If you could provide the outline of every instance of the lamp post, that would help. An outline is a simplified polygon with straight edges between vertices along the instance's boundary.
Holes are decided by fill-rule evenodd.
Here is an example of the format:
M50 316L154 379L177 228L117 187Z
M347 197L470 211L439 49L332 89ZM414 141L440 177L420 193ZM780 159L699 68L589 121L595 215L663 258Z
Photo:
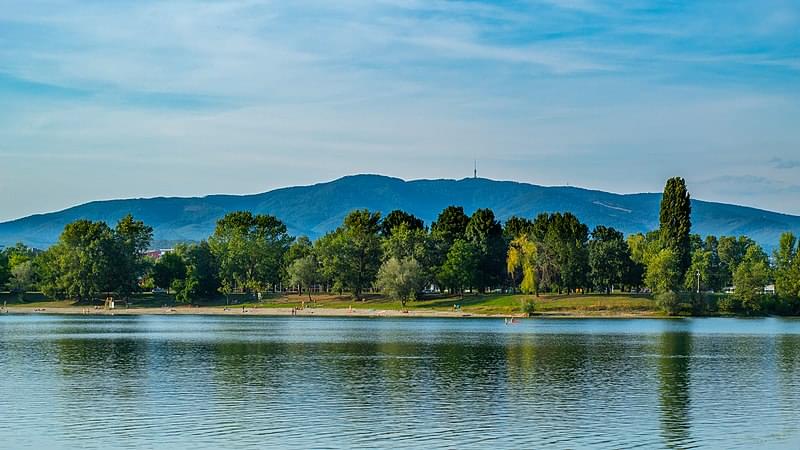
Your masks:
M699 269L696 270L697 288L697 292L699 295L700 291L700 274L701 276Z

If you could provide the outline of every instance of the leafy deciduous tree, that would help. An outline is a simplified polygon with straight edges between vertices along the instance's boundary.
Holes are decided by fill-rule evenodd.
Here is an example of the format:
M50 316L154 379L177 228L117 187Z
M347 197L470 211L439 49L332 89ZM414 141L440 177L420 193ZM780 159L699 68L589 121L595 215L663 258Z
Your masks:
M424 281L422 269L419 264L415 259L411 258L400 259L393 257L382 264L378 272L377 277L376 285L391 298L400 300L402 308L405 308L407 301L416 299L416 294L422 289Z
M607 294L612 289L614 284L622 283L631 264L630 251L622 233L612 228L598 225L592 232L589 244L589 257L590 277L593 285L597 288L602 288Z
M439 272L438 277L442 284L450 289L452 293L459 293L463 296L464 290L468 287L474 286L476 282L476 274L478 269L479 261L477 254L477 250L474 245L458 238L453 244L449 251L445 262Z
M287 270L290 283L300 287L300 293L302 296L302 290L305 289L308 295L309 300L312 301L311 289L319 278L319 270L316 258L312 255L308 255L294 260Z

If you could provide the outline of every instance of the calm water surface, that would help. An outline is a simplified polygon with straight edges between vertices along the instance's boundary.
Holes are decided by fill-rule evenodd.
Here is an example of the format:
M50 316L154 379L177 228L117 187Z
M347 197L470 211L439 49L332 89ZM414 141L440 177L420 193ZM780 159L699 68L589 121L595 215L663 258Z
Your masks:
M213 317L88 317L0 315L0 447L9 449L116 448L206 449L407 447L420 448L756 448L800 448L800 321L779 319L597 320L530 320L508 327L500 320Z

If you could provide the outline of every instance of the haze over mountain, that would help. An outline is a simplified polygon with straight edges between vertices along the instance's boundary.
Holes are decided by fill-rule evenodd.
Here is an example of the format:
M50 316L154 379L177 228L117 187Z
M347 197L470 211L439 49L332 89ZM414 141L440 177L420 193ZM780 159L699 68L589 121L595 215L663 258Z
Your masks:
M514 215L532 218L542 212L571 211L591 227L600 224L614 227L626 233L644 232L657 228L660 197L658 193L618 194L573 187L548 187L508 181L496 181L482 178L455 180L419 180L409 181L378 175L354 175L315 185L283 188L255 195L212 195L200 198L161 198L96 201L57 212L32 216L0 224L0 245L10 245L20 242L43 249L56 242L65 224L78 219L102 220L112 224L128 213L152 226L157 241L196 241L208 237L213 231L216 220L231 211L240 210L272 214L284 221L293 235L306 235L314 239L337 227L348 212L362 207L387 213L394 209L401 209L417 215L429 225L443 208L450 205L462 205L468 214L479 208L492 208L499 219L504 220ZM693 200L693 232L703 235L748 235L767 248L776 246L780 233L787 231L800 232L800 217L735 205Z

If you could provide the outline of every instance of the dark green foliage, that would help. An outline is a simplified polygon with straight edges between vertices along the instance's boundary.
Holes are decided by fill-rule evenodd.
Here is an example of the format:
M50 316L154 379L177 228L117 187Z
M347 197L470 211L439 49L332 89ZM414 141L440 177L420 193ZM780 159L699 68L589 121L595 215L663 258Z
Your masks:
M784 233L781 237L778 249L774 251L775 267L775 282L778 295L790 298L795 298L800 297L800 249L797 244L797 240L793 233Z
M430 234L423 229L410 229L404 224L395 228L393 233L382 241L382 260L385 262L392 258L395 258L400 261L407 259L413 259L418 262L422 278L425 283L432 283L435 279L435 273L438 267L442 264L437 256L437 250L436 243L432 238Z
M746 252L749 247L755 244L754 241L744 236L735 237L731 236L721 236L718 240L717 249L718 257L720 261L719 275L720 281L723 287L733 284L733 274L738 266L744 258Z
M373 213L367 210L358 210L350 213L344 220L344 224L335 231L328 234L318 240L315 245L315 251L321 265L323 276L341 290L350 289L356 298L360 298L364 289L372 284L377 274L381 261L381 243L379 235L380 227L380 213Z
M116 226L114 232L114 239L117 247L113 270L114 280L110 288L124 297L138 290L139 278L144 274L148 266L144 254L152 242L153 234L153 229L142 221L137 221L129 214L121 219Z
M667 181L662 198L660 210L660 236L663 247L672 250L677 259L679 272L684 275L691 264L691 200L684 179L679 177L674 177Z
M458 239L453 244L448 254L445 262L439 272L438 277L443 286L449 288L450 292L455 293L463 293L466 288L473 287L477 281L477 274L480 261L478 255L478 250L474 244L460 239Z
M449 206L441 212L436 220L431 226L431 232L438 238L442 240L448 249L457 239L464 239L467 226L470 219L464 212L463 207Z
M656 294L655 298L658 305L663 311L670 315L676 315L680 310L680 297L676 292L672 291L664 291Z
M191 281L183 286L185 292L188 286L190 290L186 292L186 298L190 302L196 299L209 299L217 296L221 285L219 277L219 265L208 242L202 240L199 244L180 245L176 247L176 253L183 259L186 269L186 279Z
M315 283L319 282L319 265L316 259L313 255L307 255L294 260L287 268L288 280L290 284L298 286L301 294L303 289L307 292L309 300L312 301L311 292L311 288Z
M57 244L39 256L35 263L40 281L40 287L50 298L63 296L80 300L95 298L104 292L115 292L120 295L125 296L138 289L138 281L144 274L146 266L143 254L150 242L152 230L141 222L135 220L130 216L125 216L113 231L105 223L80 220L66 226Z
M730 314L736 314L742 311L742 306L741 301L738 297L729 295L724 297L719 300L717 305L719 313Z
M630 255L630 251L622 233L614 229L603 226L598 226L593 230L589 244L589 262L591 283L595 288L608 293L614 285L623 283L626 275L631 269L632 263Z
M287 266L295 260L311 255L313 252L313 242L306 236L300 236L290 245L284 256L284 262Z
M155 264L153 268L153 279L156 286L165 289L170 289L174 281L178 279L185 279L187 269L185 264L183 258L175 253L167 253L160 258Z
M424 222L412 214L399 210L393 210L384 218L381 224L381 235L385 237L390 237L394 229L401 225L403 225L410 230L420 230L424 229Z
M10 269L8 263L8 259L7 255L4 251L0 251L0 286L5 286L10 278Z
M484 289L491 286L495 286L501 283L505 274L505 261L507 249L502 230L501 224L496 220L493 211L486 209L478 209L471 217L466 228L465 237L474 247L478 253L478 267L475 282L479 288Z
M744 257L734 272L733 279L736 289L735 296L740 300L743 310L749 314L760 314L764 312L763 291L764 287L770 279L770 269L767 255L759 246L754 245L749 247Z
M542 243L546 249L545 253L552 255L558 271L557 276L556 286L559 291L563 289L570 291L587 286L588 282L587 275L589 271L588 250L588 227L582 223L571 213L557 213L547 216L545 221L540 215L534 223L533 236L540 236L544 230Z
M210 248L219 263L222 291L227 294L235 291L260 292L280 282L284 256L292 240L284 223L271 215L254 215L249 212L241 211L228 214L219 221L214 233L209 239Z
M529 316L533 315L535 311L535 307L536 308L534 299L528 298L521 300L521 308L522 312Z
M531 234L533 223L530 219L512 216L505 222L503 230L505 238L509 241L521 236Z
M287 271L294 261L312 255L314 250L312 241L306 236L300 236L294 240L285 253L283 257L283 261L281 269L281 278L287 281L290 277Z
M201 299L210 299L217 296L220 288L219 276L219 267L209 245L205 240L198 244L179 244L175 249L174 253L169 253L161 257L154 267L153 276L157 285L161 287L166 287L174 291L178 302L191 304Z

